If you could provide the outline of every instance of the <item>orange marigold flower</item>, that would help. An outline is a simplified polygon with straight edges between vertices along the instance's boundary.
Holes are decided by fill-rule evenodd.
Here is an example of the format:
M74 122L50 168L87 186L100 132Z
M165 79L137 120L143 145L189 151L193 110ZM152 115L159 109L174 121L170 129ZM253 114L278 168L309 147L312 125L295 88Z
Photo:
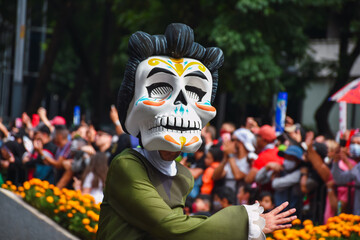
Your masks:
M5 189L9 187L8 186L7 184L2 184L2 186L1 187Z
M300 225L301 224L301 220L300 219L296 219L292 221L292 225Z
M52 196L48 196L47 198L46 196L46 201L50 203L53 203L54 202L54 198Z
M10 187L12 191L16 191L17 189L18 188L14 185L11 185Z
M82 221L83 224L86 225L90 224L90 219L86 218L85 217Z
M67 215L70 219L71 217L72 219L73 215L72 213L68 213Z
M25 198L26 194L23 192L21 192L20 195L22 198Z
M56 215L59 211L59 209L55 209L54 212Z
M23 188L27 190L30 189L31 186L29 182L27 181L25 181L23 185L25 187Z
M38 191L35 195L35 197L39 198L40 197L43 195L39 192Z
M7 185L12 185L12 182L8 180L5 182Z

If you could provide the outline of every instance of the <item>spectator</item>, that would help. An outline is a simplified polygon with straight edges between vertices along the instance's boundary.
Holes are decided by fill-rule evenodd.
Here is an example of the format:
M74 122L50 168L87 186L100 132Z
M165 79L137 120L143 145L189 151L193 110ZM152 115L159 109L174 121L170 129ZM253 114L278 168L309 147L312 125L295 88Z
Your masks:
M260 193L259 200L260 205L264 208L264 213L270 212L274 207L274 202L273 197L271 193L267 191L264 191Z
M196 197L194 202L192 205L193 216L194 215L198 215L211 216L210 209L211 211L211 197L208 195L200 195Z
M91 194L94 198L96 203L102 202L103 196L103 188L105 183L108 167L107 162L107 158L106 154L102 152L99 152L91 157L90 163L85 170L82 177L81 181L74 177L74 188L77 190L81 189L83 194Z
M237 198L238 202L240 205L247 204L252 204L252 200L251 198L253 194L253 190L250 185L245 184L240 186L237 194Z
M254 161L252 166L250 170L245 179L246 183L250 184L254 182L256 175L259 170L265 166L270 162L278 163L282 165L284 159L278 156L278 150L275 145L276 136L275 131L271 126L267 125L263 125L260 129L256 137L257 143L257 149L259 153L258 158Z
M344 163L345 161L350 169L347 171L342 171L339 166L339 158L334 158L334 163L332 167L332 172L334 179L337 184L345 184L350 182L355 181L355 185L359 186L360 182L360 134L358 133L353 135L351 139L351 143L349 149L349 153L352 158L358 163L354 166L349 162L346 156L343 157ZM354 203L353 214L360 215L360 189L355 187L355 194Z
M215 189L214 193L213 204L213 211L216 212L224 208L234 205L236 201L235 198L235 194L233 190L231 188L227 187L221 187L223 188L219 188Z
M300 186L299 182L300 182L301 173L300 169L301 165L303 156L303 150L300 146L290 145L285 152L280 152L277 154L284 158L283 165L279 168L275 168L271 166L277 164L277 163L270 162L264 167L259 171L257 172L256 179L257 182L268 182L271 180L272 187L275 191L274 194L275 206L280 206L283 202L288 201L290 208L297 208L298 211L300 207L301 195Z
M220 148L214 146L212 147L211 147L206 155L205 160L205 164L206 168L203 175L202 176L202 181L201 194L211 194L214 186L213 174L215 169L217 168L220 163L219 163L223 157L223 154Z
M187 154L187 156L182 159L181 162L184 166L188 168L194 179L194 186L192 190L188 196L189 197L194 199L200 193L200 189L202 185L202 175L206 169L205 160L206 155L205 154L205 143L203 140L202 143L199 149L193 154Z
M216 131L215 127L211 125L206 125L202 130L202 136L204 137L205 143L205 154L210 148L210 147L214 145L214 141L216 138Z
M56 146L51 140L50 135L50 130L45 124L41 123L37 127L35 131L34 141L34 151L31 157L27 157L23 159L23 163L25 163L27 167L35 168L35 171L33 177L38 178L42 180L46 180L54 185L55 181L54 176L54 171L52 166L47 164L51 162L56 162L55 158ZM32 177L30 173L30 179Z
M222 161L219 166L215 169L213 177L214 181L215 180L225 179L225 185L235 191L237 190L237 183L245 178L246 174L248 173L251 165L252 159L257 157L254 153L255 149L254 145L255 139L254 135L248 130L243 128L240 128L234 132L232 137L232 141L224 141L223 145L224 157ZM252 152L255 156L250 155Z

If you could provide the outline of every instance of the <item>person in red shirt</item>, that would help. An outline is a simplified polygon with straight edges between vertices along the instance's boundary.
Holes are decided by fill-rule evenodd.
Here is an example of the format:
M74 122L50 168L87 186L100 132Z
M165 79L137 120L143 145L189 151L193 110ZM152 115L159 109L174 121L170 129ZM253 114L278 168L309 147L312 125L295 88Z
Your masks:
M278 150L275 145L276 135L274 128L269 125L263 125L259 130L256 136L257 138L257 149L259 153L257 159L253 163L252 167L249 172L245 179L245 182L250 184L250 183L254 182L257 172L268 163L273 162L282 165L283 161L283 158L278 156Z

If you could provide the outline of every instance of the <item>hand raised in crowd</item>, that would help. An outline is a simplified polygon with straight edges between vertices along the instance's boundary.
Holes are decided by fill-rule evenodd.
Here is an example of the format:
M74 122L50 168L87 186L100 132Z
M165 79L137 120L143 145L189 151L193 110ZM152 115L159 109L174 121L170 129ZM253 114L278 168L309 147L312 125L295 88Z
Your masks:
M43 119L47 119L47 112L45 108L41 107L38 109L38 114L41 120L42 119L43 121Z
M30 123L31 125L31 120L27 113L25 112L23 112L22 115L22 121L27 127Z
M75 190L80 190L81 188L81 184L82 186L81 180L77 179L79 178L73 177L73 186Z
M308 146L312 145L314 137L314 132L310 131L306 133L305 142L307 146Z
M282 229L289 228L293 225L289 224L285 223L289 223L297 218L297 216L293 216L289 217L289 216L297 211L293 208L287 211L281 213L281 211L285 209L288 205L289 203L287 202L282 203L282 204L271 211L267 213L259 215L265 219L265 226L262 231L266 234L270 233L276 230Z
M115 106L113 105L112 104L110 111L110 118L114 124L118 121L119 121L118 112Z
M297 130L289 133L289 135L290 137L297 142L300 143L302 140L300 129Z
M41 140L37 139L35 139L33 143L34 147L34 150L38 152L39 153L41 153L43 149L43 142L42 144Z
M90 155L95 155L96 153L95 149L90 145L86 145L82 147L81 146L81 151L82 151Z
M62 161L62 165L65 170L71 170L73 159L65 159Z
M228 155L230 154L234 154L236 151L236 146L234 141L228 140L224 140L223 144L222 147L223 145L223 150L224 154Z
M265 166L268 171L271 170L273 170L275 172L281 172L279 171L283 170L283 166L281 164L273 162L269 162L269 164L268 162L266 166Z

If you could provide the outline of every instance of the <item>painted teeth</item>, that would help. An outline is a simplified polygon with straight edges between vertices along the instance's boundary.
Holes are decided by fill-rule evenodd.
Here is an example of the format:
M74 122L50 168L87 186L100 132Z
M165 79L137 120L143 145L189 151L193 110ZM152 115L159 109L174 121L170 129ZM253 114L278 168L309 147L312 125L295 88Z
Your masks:
M177 127L181 127L182 123L182 119L180 117L176 117L176 125Z
M166 117L162 117L161 125L164 126L168 125L167 124L168 118Z
M175 120L175 118L171 116L168 118L168 125L170 126L174 126Z
M162 131L169 130L169 127L172 127L171 132L187 132L194 133L201 130L201 121L194 121L186 119L179 117L170 116L168 117L161 115L163 116L158 116L153 120L155 121L150 121L148 124L149 129L151 129L151 132ZM174 128L181 128L179 129L172 129Z

